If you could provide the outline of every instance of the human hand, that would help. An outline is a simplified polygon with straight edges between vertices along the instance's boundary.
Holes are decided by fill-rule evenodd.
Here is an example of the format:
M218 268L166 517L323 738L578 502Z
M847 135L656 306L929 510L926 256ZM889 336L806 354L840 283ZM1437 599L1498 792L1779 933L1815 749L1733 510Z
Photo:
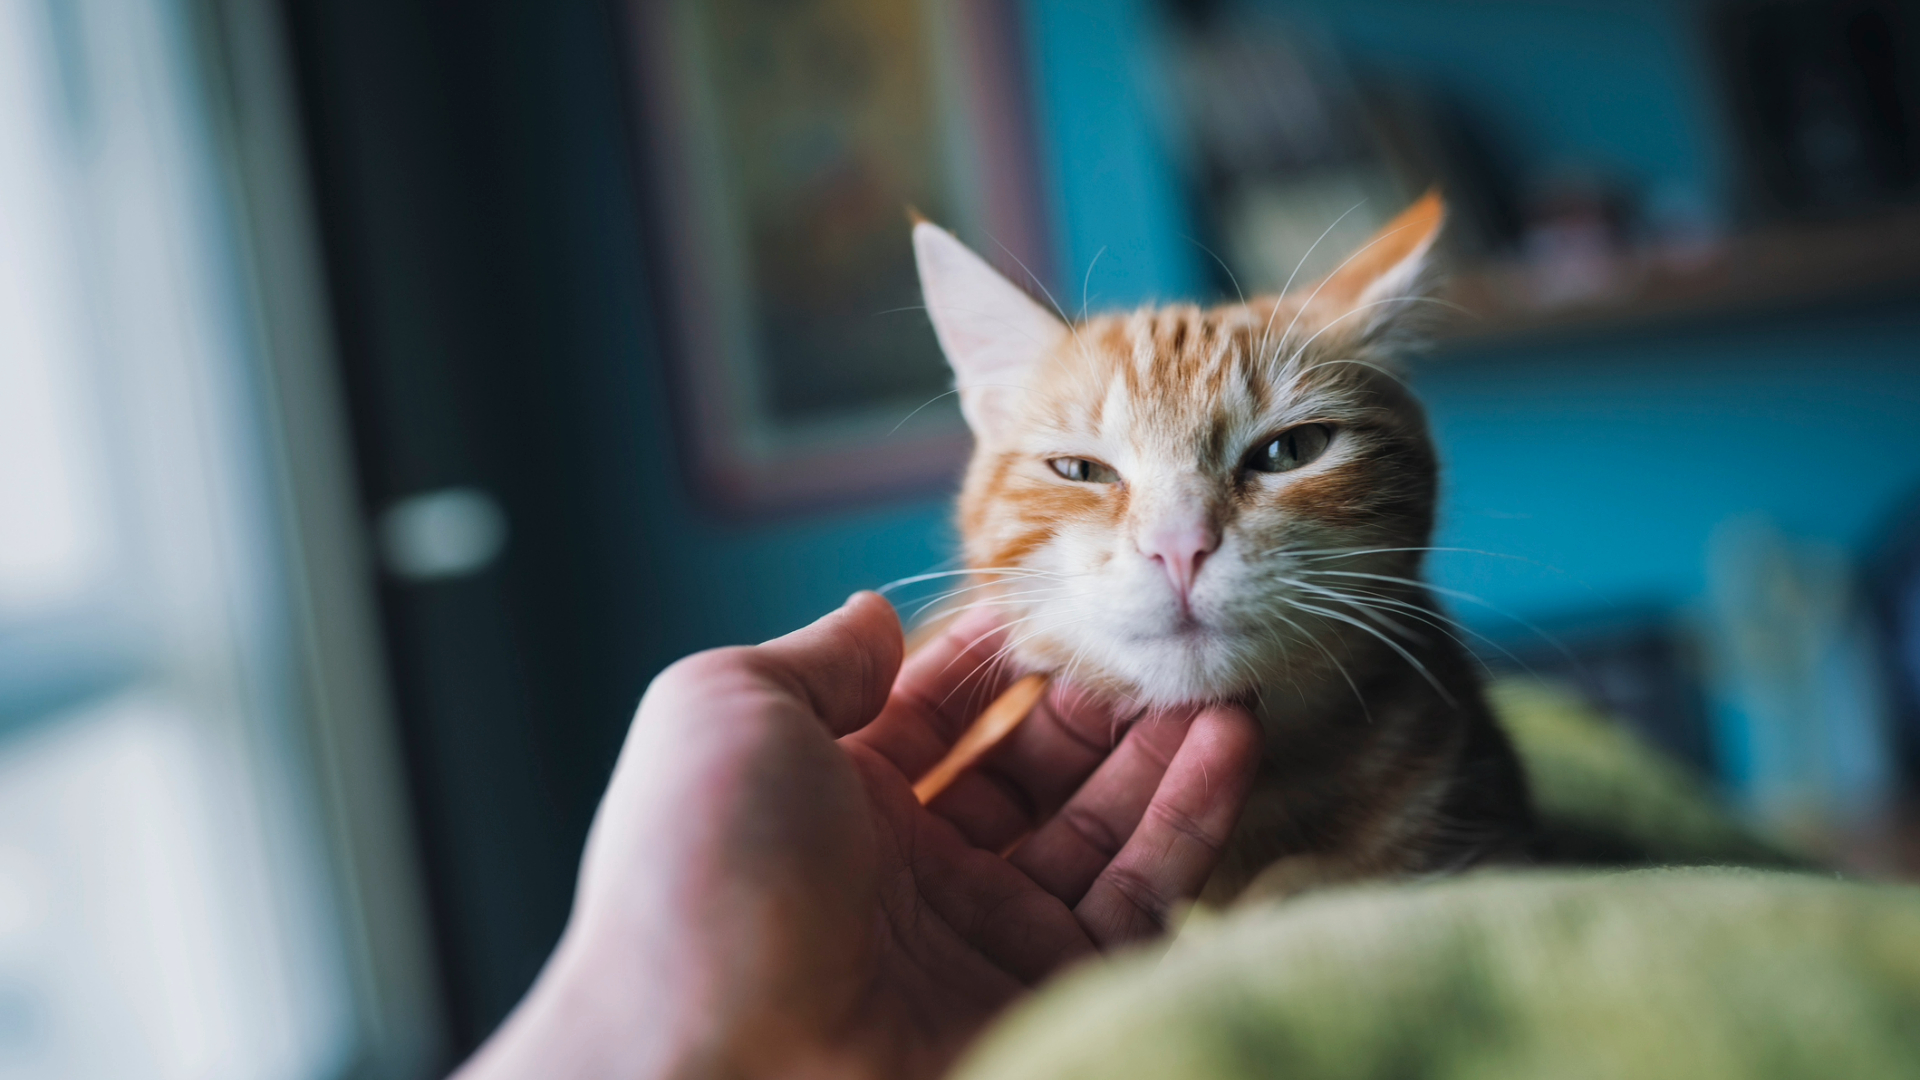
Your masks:
M926 808L910 790L1009 679L990 663L1003 642L985 617L965 619L902 666L902 634L892 608L875 594L860 594L811 626L760 646L715 650L679 661L654 681L642 702L589 838L572 916L561 943L529 996L467 1067L464 1080L533 1076L938 1075L1000 1008L1072 959L1158 933L1172 907L1201 889L1244 803L1258 758L1259 732L1245 710L1223 704L1131 723L1069 687L1056 686L1003 746Z

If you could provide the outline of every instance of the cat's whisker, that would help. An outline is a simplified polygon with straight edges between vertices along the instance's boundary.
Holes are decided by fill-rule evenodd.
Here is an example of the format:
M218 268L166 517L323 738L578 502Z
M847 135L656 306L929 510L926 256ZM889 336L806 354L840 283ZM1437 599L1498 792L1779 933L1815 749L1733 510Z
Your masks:
M1069 317L1037 275L1009 248L1003 242L995 241L996 245L1020 267L1034 287L1038 289L1072 336L1078 349L1084 354L1087 349L1080 335L1078 326L1074 320Z
M1388 617L1375 605L1361 602L1350 594L1300 581L1288 581L1293 588L1311 593L1317 597L1333 602L1346 603L1360 610L1373 619L1383 628L1417 644L1425 644L1427 639L1410 628Z
M1071 325L1072 321L1067 315L1037 275L1009 248L1002 242L996 240L995 245L1017 264L1035 288L1039 289L1062 322Z
M1369 705L1352 676L1331 649L1315 635L1311 634L1299 623L1279 611L1274 611L1270 613L1294 629L1299 638L1318 648L1328 659L1336 671L1351 689L1367 722L1371 725L1373 720Z
M1382 365L1354 358L1342 358L1319 361L1316 367L1325 368L1340 365L1353 365L1368 368L1398 384L1411 394L1412 388L1401 375Z
M994 583L986 583L938 592L923 601L914 611L913 617L916 618L929 608L940 604L955 597L971 591L991 587Z
M1519 666L1531 670L1529 665L1496 641L1435 609L1379 593L1344 591L1321 587L1298 581L1289 581L1293 586L1305 588L1332 601L1348 604L1360 609L1371 607L1387 606L1407 616L1432 627L1456 643L1479 663L1484 673L1490 676L1494 673L1485 660L1459 633L1463 633L1483 642L1503 654Z
M1476 319L1485 319L1485 314L1446 298L1428 295L1424 293L1407 293L1394 298L1402 302L1414 302L1427 303L1446 308L1457 314Z
M1551 646L1569 660L1577 662L1577 658L1559 639L1526 620L1473 594L1436 585L1416 579L1354 571L1312 569L1305 572L1318 575L1375 580L1416 587L1481 607L1520 626Z
M1356 314L1369 309L1412 302L1424 302L1443 303L1430 297L1414 296L1398 296L1357 305L1339 316L1329 321L1300 344L1288 358L1285 367L1290 368L1302 357L1309 346L1322 335L1333 329L1345 320Z
M1061 598L1057 590L1037 590L1005 597L997 597L978 599L941 612L935 619L954 617L971 610L993 607L1024 607L1051 598L1056 599ZM914 612L916 617L935 601L931 601Z
M1108 744L1109 748L1117 748L1124 737L1125 729L1130 729L1156 712L1154 706L1143 703L1130 695L1124 694L1118 695L1127 702L1129 708L1125 713L1115 709L1109 727Z
M948 664L958 661L959 657L970 652L982 641L1010 627L1031 618L1039 617L1040 613L1035 613L1016 619L997 623L967 643ZM954 621L969 608L944 610L916 625L916 629L927 629L946 621Z
M1092 618L1092 614L1082 613L1074 613L1057 622L1049 624L1008 642L989 662L1008 656L1022 644L1039 636Z
M1058 668L1054 676L1061 681L1070 682L1089 644L1083 643L1070 654L1068 660Z
M1414 226L1414 222L1393 228L1383 230L1351 254L1322 279L1296 310L1293 318L1279 340L1282 345L1289 339L1300 317L1330 282L1334 281L1347 266L1374 247L1386 241L1398 233ZM1297 358L1302 350L1296 350L1292 357ZM1293 364L1290 358L1288 365Z
M1291 288L1297 276L1320 245L1344 219L1365 204L1367 200L1362 199L1340 215L1321 233L1302 256L1280 290L1265 326L1262 331L1260 353L1265 353L1273 320L1280 308L1279 299L1284 297ZM1282 334L1280 341L1284 342L1292 327L1290 323L1288 330ZM1298 310L1294 319L1298 319Z
M955 597L980 590L1006 587L1015 582L1024 586L1045 578L1023 577L1013 577L1005 580L999 579L991 580L940 592L926 599L916 613ZM1067 589L1067 584L1042 586L1039 591ZM1029 595L1029 593L1011 593L1006 595Z
M1089 619L1092 615L1074 614L1059 622L1053 623L1008 642L961 679L942 701L942 706L958 690L983 672L990 673L994 666L999 664L1021 645L1037 636ZM1042 617L1043 613L1006 623L1001 630Z
M1023 567L975 567L961 569L923 573L894 580L873 590L883 595L897 588L928 581L959 576L991 574L1005 576L1044 576L1062 578L1066 575Z
M1351 597L1377 604L1388 605L1426 621L1437 619L1468 634L1493 642L1459 621L1451 618L1434 607L1407 600L1403 597L1350 585L1345 589L1337 589L1324 585L1317 585L1295 579L1281 579L1289 584L1310 589L1321 594ZM1311 574L1316 571L1304 571Z
M1263 708L1260 686L1260 672L1251 659L1240 654L1230 654L1226 661L1230 670L1244 672L1248 691L1253 697L1256 709Z
M1471 646L1461 633L1478 640L1506 657L1517 666L1531 673L1532 667L1494 639L1472 629L1459 621L1429 609L1421 609L1409 612L1410 616L1437 629L1459 645L1462 651L1475 660L1484 676L1491 678L1495 675L1494 670L1481 651Z
M1246 671L1246 678L1259 708L1265 710L1265 693L1261 687L1261 680L1274 673L1263 672L1250 655L1241 655L1235 658ZM1261 626L1260 630L1280 653L1286 653L1286 639L1272 626ZM1300 682L1289 667L1283 667L1283 674L1296 693L1300 692Z
M1352 595L1372 598L1384 603L1390 603L1411 611L1417 611L1447 619L1464 630L1468 629L1465 625L1446 616L1435 607L1409 600L1404 595L1347 583L1341 590L1334 590L1331 583L1313 586L1331 591L1342 591ZM1403 586L1417 595L1438 591L1454 591L1441 590L1427 582L1412 578L1396 578L1391 575L1367 575L1368 578L1387 579L1386 584ZM1329 571L1307 568L1298 572L1313 576L1334 576L1344 578L1358 576L1355 572Z
M1522 562L1556 573L1565 574L1560 568L1522 556L1506 553L1446 546L1404 546L1396 547L1297 549L1282 547L1263 550L1260 555L1290 555L1303 557L1330 558L1358 557L1375 554L1398 553L1450 553L1469 554Z
M1182 235L1182 238L1207 254L1216 262L1227 275L1234 288L1239 304L1244 307L1246 303L1246 297L1230 267L1220 256L1209 247L1191 236Z
M1042 597L1052 594L1060 594L1066 586L1047 586L1042 588L980 598L942 613L957 614L976 604L995 603L1009 603L1023 598ZM946 591L923 602L915 611L915 615L967 593L985 589L1001 587L1004 583L995 582Z
M1458 704L1452 695L1420 660L1398 642L1360 619L1305 603L1295 598L1283 598L1298 609L1349 624L1376 638L1395 652L1419 673L1450 706Z
M1037 614L1028 616L1002 624L998 624L978 635L967 643L964 647L957 651L954 657L942 669L942 674L962 657L966 655L982 642L998 633L1002 633L1010 627L1040 616Z
M999 633L1003 633L1013 627L1045 616L1046 613L1035 613L1030 615L999 624L974 638L954 656L942 670L943 673L955 663L983 641Z
M1362 571L1303 568L1302 572L1318 576L1348 578L1375 581L1421 589L1446 597L1477 605L1513 621L1524 625L1524 621L1474 594L1434 584L1420 579Z
M983 671L987 671L1006 651L1008 647L1004 646L986 659L975 665L973 669L956 681L953 686L937 705L936 709L944 708L954 695L970 685ZM956 653L940 671L943 676L962 657L967 655L981 642L997 633L1003 632L1010 627L1041 616L1033 615L998 626L976 637ZM987 680L983 680L979 685L986 685Z
M1080 320L1085 321L1088 304L1088 292L1092 272L1107 248L1103 245L1089 263L1083 279L1083 292L1082 305L1080 311Z
M1091 643L1087 643L1078 648L1063 667L1060 674L1061 680L1069 684L1074 682L1082 668L1087 662L1087 654L1091 647ZM1137 698L1122 689L1114 689L1107 692L1125 701L1134 712L1139 712L1143 707Z
M944 398L958 394L960 390L956 388L937 395L918 406L910 412L887 433L889 438L921 411L934 404Z

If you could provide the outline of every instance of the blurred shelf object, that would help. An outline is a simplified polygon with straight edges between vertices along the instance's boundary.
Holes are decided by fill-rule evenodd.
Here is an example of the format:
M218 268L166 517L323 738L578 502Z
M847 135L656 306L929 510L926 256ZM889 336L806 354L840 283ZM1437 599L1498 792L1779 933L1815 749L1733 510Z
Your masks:
M1920 193L1920 9L1914 0L1728 0L1715 6L1710 19L1730 127L1741 157L1741 199L1748 214L1771 221L1820 220L1913 201Z
M1839 831L1821 839L1815 847L1822 857L1844 871L1873 879L1911 881L1920 881L1920 803L1909 797L1890 807L1881 815L1852 829Z
M1437 329L1447 342L1481 342L1570 333L1610 332L1691 319L1802 307L1859 296L1900 295L1920 288L1920 209L1908 209L1850 221L1769 228L1718 240L1703 239L1544 260L1504 259L1467 267L1450 284L1445 297L1462 309Z

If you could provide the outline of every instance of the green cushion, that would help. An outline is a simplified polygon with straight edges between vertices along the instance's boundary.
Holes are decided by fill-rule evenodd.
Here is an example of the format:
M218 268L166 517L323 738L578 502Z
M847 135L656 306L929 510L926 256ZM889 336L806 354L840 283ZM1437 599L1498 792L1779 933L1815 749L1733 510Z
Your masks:
M1665 869L1609 873L1489 872L1443 882L1328 891L1191 925L1165 954L1143 952L1085 967L1054 984L996 1027L959 1071L972 1080L1031 1078L1474 1078L1692 1080L1807 1077L1912 1077L1920 1075L1920 888L1845 882L1811 875L1738 869Z

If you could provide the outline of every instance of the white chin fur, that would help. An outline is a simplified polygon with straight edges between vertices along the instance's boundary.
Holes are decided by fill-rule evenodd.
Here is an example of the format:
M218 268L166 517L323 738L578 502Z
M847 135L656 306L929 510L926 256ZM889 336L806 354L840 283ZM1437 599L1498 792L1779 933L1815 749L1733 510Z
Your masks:
M1162 707L1239 697L1251 689L1253 678L1249 668L1215 631L1143 639L1121 640L1095 630L1080 634L1062 633L1047 642L1020 649L1031 667L1044 668L1057 664L1059 655L1076 657L1067 676L1085 681L1117 683L1143 706Z

